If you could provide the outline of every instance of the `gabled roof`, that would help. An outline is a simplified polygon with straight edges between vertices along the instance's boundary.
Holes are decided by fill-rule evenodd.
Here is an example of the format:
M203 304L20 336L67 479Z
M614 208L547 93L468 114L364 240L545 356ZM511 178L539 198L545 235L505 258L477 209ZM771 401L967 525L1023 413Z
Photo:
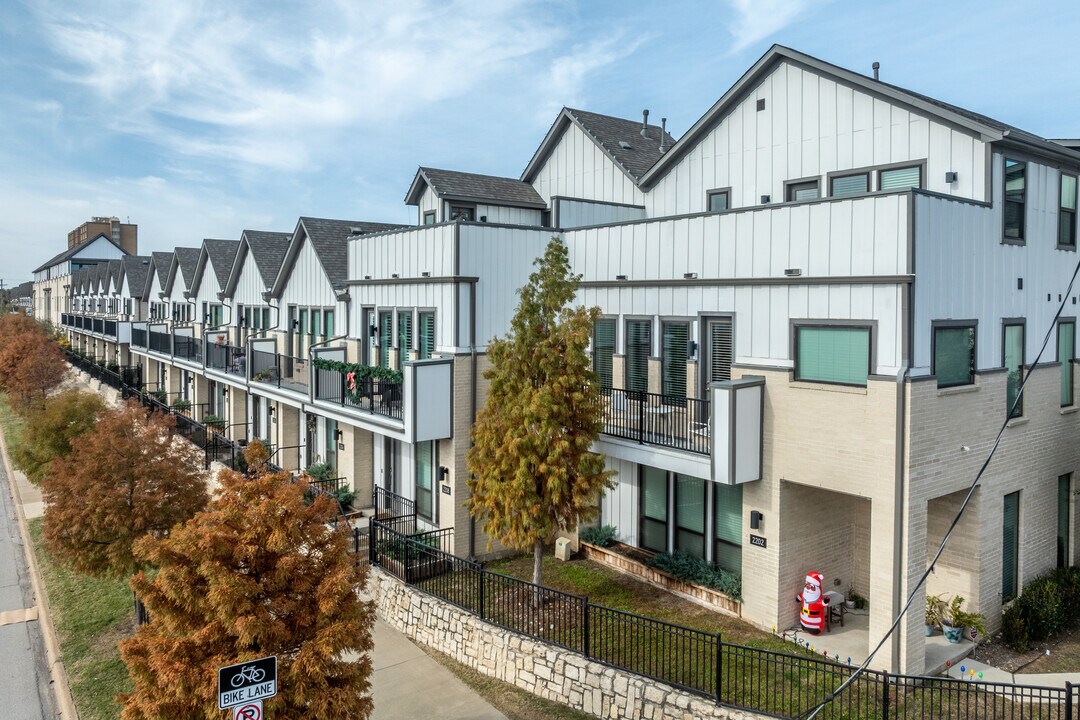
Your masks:
M91 288L91 293L100 294L107 291L107 284L108 280L107 273L107 262L99 262L90 270Z
M1080 160L1080 153L1069 148L989 117L840 67L780 45L773 45L679 140L672 148L641 177L640 185L647 189L662 177L690 149L708 132L768 74L780 63L787 62L809 68L813 71L831 77L889 101L907 106L922 114L938 118L953 125L958 126L989 141L1009 140L1076 161Z
M521 176L522 181L531 182L570 125L575 124L629 177L636 183L664 154L660 149L662 134L667 148L671 148L676 142L670 133L664 134L661 127L650 124L645 126L646 138L641 136L642 122L563 107Z
M160 292L165 290L168 277L168 272L173 260L173 252L160 252L156 251L151 253L151 267L158 280ZM148 291L152 284L152 277L148 279L146 290Z
M227 284L224 288L225 296L233 296L245 263L250 255L265 289L272 288L287 253L292 234L286 233L249 230L243 230L240 241Z
M225 288L240 244L239 240L213 239L203 239L192 283L187 294L192 297L197 293L208 264L212 270L220 288Z
M126 252L106 234L102 233L98 235L72 247L68 248L47 261L34 270L35 273L39 272L72 258L80 252L98 240L103 238L108 242L112 244L123 252Z
M273 296L280 296L285 284L290 276L297 257L304 241L310 241L315 254L335 291L344 291L347 279L348 239L367 234L393 230L406 227L400 224L301 217L292 235L286 256L272 290Z
M419 203L425 184L440 198L445 199L479 202L491 201L497 204L542 208L546 207L544 200L531 185L519 179L469 173L431 168L420 167L415 175L405 199L406 204L415 205Z
M123 266L121 260L108 260L108 273L110 288L110 292L114 288L118 293L122 279L122 270Z
M164 292L171 293L173 285L179 276L186 292L190 289L197 265L201 248L176 247L173 252L173 256L168 270L166 283L163 287Z
M122 272L127 281L130 296L137 299L142 299L144 292L148 287L148 276L150 260L150 256L141 256L127 255L122 260Z

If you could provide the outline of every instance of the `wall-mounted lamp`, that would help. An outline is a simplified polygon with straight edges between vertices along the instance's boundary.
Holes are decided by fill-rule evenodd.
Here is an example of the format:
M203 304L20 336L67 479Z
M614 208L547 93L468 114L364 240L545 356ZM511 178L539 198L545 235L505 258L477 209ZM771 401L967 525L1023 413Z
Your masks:
M761 524L763 520L763 515L761 512L754 510L756 511L751 511L750 518L750 527L755 530L760 529Z
M378 328L375 324L369 325L369 337L373 338L377 336L378 332Z
M271 406L268 406L268 415L272 417L275 415L275 409L273 405L269 405Z
M446 483L449 472L449 469L443 466L439 466L437 472L438 481L441 483Z
M688 342L688 356L695 359L698 348L698 343L692 340Z
M343 432L339 427L335 432L335 436L336 438L339 442L343 440Z
M790 277L797 277L801 276L802 272L801 268L786 268L784 271L785 276Z
M615 279L618 281L625 281L628 279L627 275L616 275Z
M953 171L947 171L945 174L945 182L948 184L956 183L958 176L957 172Z
M226 387L222 389L222 396L226 398L229 396L229 389L230 388Z
M760 199L761 204L766 204L770 203L771 199L771 195L762 195L761 194Z
M399 274L397 273L392 273L391 276L392 279L397 279L399 278Z
M297 329L299 325L299 320L293 318L292 323L292 327L293 329Z

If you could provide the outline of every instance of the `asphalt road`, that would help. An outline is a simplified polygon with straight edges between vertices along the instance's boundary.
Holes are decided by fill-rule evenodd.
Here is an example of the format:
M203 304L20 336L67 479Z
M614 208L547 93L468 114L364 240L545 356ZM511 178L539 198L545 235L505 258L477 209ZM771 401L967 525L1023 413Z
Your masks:
M15 505L10 494L10 486L3 463L0 462L0 562L0 664L0 715L6 720L41 720L55 717L50 686L50 678L41 630L36 618L36 603L31 588L26 557L19 531ZM34 619L26 619L27 614Z

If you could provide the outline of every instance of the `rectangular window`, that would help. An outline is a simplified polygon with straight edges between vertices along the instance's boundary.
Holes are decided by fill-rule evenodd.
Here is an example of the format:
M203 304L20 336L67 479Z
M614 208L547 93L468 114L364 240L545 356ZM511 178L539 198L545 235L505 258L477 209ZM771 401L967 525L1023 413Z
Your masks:
M804 325L795 327L795 380L862 386L867 385L870 363L870 345L871 333L869 327L829 326Z
M706 512L705 493L705 480L681 474L675 474L676 527L675 548L698 558L705 559L705 518Z
M613 381L613 358L615 347L616 320L611 318L602 318L595 321L593 337L593 369L596 375L598 384L601 389L611 388Z
M731 318L716 318L705 320L705 338L704 345L706 370L704 374L706 384L710 382L726 381L731 379L730 371L733 358L733 346L732 323Z
M308 330L308 310L302 307L299 311L299 329L297 337L297 357L306 357L305 353Z
M450 206L450 220L453 221L459 220L466 221L473 221L475 218L475 207L469 206Z
M642 479L640 542L641 547L656 552L666 552L668 548L667 536L668 502L667 472L653 467L641 466L641 481Z
M333 473L337 473L337 435L338 425L336 420L327 418L325 421L325 461Z
M909 167L888 169L879 171L878 176L878 191L893 191L914 188L921 188L921 166L911 166Z
M431 312L420 312L418 315L419 332L418 353L418 359L428 359L432 357L435 345L435 315Z
M974 378L976 353L975 349L976 329L973 325L952 327L948 326L935 326L933 330L933 373L936 377L939 388L973 384Z
M323 327L324 329L324 334L326 338L333 337L335 333L335 310L329 309L324 311L323 315L324 319Z
M428 211L423 214L423 225L431 225L436 223L436 211Z
M816 199L820 197L819 184L818 180L795 182L786 184L786 201L791 202L798 202L812 200Z
M397 316L398 322L398 334L397 345L399 350L398 357L398 369L400 369L402 362L409 359L409 353L412 348L412 313L409 311L399 311Z
M379 366L389 368L390 351L392 343L392 329L393 313L390 311L379 311Z
M1019 323L1006 323L1004 327L1003 365L1007 372L1007 412L1010 418L1022 416L1023 404L1019 392L1023 380L1024 366L1024 325Z
M728 210L730 206L730 190L713 190L707 192L707 207L709 212L716 212Z
M1058 360L1061 365L1061 372L1060 403L1063 408L1073 405L1073 382L1075 347L1075 321L1058 321L1057 344Z
M741 576L741 567L742 507L742 485L728 485L713 483L714 499L714 550L713 561L715 565Z
M662 327L661 368L662 392L664 396L676 398L686 398L686 383L689 335L689 324L682 322L664 322Z
M869 192L869 173L859 173L848 175L831 177L829 193L831 197L842 197L863 194Z
M320 336L321 332L321 311L317 309L310 309L310 323L311 327L310 331L311 337L313 341L317 340Z
M628 320L626 337L625 388L631 391L648 392L648 360L651 350L651 334L652 322L648 320Z
M1025 237L1026 163L1011 160L1006 158L1004 164L1005 168L1004 199L1004 237L1006 241L1023 242Z
M433 490L434 484L433 480L435 468L434 463L434 441L416 442L416 480L415 493L417 514L421 517L433 522Z
M1065 248L1076 248L1077 176L1062 174L1060 184L1060 200L1058 226L1058 246Z
M1058 477L1057 508L1057 567L1063 568L1071 565L1070 539L1071 527L1071 513L1070 509L1071 487L1071 472Z
M270 322L270 308L263 308L262 311L262 325L261 325L263 329L268 329L271 327Z
M1018 570L1018 540L1019 508L1020 492L1009 493L1004 498L1002 548L1002 587L1001 594L1003 603L1016 597Z

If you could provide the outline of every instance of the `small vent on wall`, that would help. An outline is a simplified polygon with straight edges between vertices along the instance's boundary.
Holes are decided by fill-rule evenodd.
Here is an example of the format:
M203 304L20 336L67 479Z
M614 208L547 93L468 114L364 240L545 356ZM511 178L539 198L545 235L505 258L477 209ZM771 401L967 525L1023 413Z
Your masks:
M766 104L765 98L761 98L756 101L756 111L764 111Z

